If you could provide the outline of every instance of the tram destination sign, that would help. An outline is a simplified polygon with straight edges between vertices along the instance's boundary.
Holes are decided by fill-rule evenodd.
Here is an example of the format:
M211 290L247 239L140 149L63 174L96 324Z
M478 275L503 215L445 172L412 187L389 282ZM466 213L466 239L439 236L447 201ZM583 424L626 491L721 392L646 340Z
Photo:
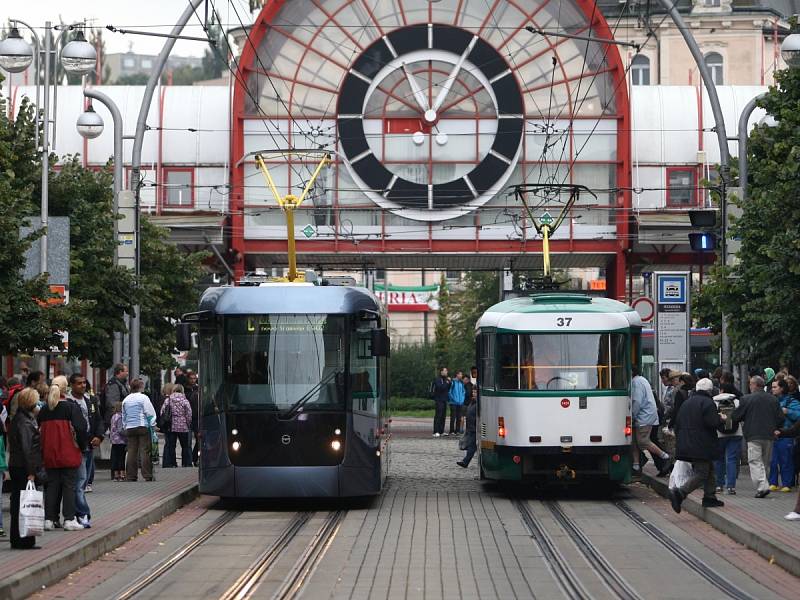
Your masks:
M655 323L655 342L654 347L657 372L664 368L682 371L690 371L690 331L691 317L689 292L690 288L690 273L686 272L654 272L655 283L654 290L656 308Z

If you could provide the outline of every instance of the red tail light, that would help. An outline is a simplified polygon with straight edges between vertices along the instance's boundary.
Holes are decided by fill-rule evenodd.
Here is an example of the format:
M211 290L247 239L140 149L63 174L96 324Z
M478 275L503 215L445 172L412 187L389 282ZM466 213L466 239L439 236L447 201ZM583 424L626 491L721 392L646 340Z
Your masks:
M506 431L504 423L504 417L498 417L498 437L503 438L507 437L506 436Z
M516 464L520 464L521 460L521 457L518 455L514 455L512 458L513 462Z
M612 462L616 463L620 462L621 458L622 457L618 454L614 454L611 458Z
M626 422L624 432L626 437L628 437L632 435L632 421L631 416L627 416L626 418Z

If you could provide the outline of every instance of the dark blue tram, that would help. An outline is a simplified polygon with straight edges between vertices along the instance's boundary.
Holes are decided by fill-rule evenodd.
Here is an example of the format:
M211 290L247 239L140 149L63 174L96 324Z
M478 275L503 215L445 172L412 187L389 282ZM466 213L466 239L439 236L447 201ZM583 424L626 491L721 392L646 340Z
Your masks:
M178 331L185 347L189 324L196 329L199 354L200 397L199 401L201 446L199 480L199 492L229 498L306 497L337 497L379 494L388 471L389 457L387 360L389 349L387 313L375 296L368 289L352 286L325 285L324 279L319 286L311 283L267 283L254 287L220 287L207 289L200 302L199 311L185 315Z

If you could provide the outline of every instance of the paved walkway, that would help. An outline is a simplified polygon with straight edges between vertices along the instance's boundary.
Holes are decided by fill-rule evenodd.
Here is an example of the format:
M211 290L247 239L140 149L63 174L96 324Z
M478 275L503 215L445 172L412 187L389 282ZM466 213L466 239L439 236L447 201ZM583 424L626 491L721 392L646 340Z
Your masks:
M702 490L694 491L684 504L684 508L742 544L754 550L769 560L773 561L795 575L800 576L800 522L784 520L784 516L793 510L797 497L797 488L788 493L782 492L772 492L764 499L755 499L755 488L750 479L748 466L742 466L736 486L736 495L722 494L718 497L726 503L721 509L705 509L701 506ZM651 465L646 465L643 481L664 497L667 493L668 478L656 478L656 469Z
M41 549L23 551L10 549L10 499L8 493L3 494L3 522L7 535L0 539L0 598L22 598L44 585L48 585L117 546L136 533L194 498L197 492L197 473L195 468L162 469L157 466L155 482L112 482L109 469L97 469L92 493L86 495L92 511L92 528L74 532L59 530L49 531L36 539Z

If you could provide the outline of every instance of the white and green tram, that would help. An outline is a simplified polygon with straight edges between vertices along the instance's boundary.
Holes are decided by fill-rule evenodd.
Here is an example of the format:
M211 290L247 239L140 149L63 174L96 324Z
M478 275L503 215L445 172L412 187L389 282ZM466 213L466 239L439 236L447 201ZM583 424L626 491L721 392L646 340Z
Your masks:
M543 483L594 480L613 482L630 482L632 432L630 390L631 366L641 361L640 342L642 323L640 317L632 308L618 301L575 293L537 293L504 301L486 310L476 325L476 340L479 375L478 440L482 478Z

